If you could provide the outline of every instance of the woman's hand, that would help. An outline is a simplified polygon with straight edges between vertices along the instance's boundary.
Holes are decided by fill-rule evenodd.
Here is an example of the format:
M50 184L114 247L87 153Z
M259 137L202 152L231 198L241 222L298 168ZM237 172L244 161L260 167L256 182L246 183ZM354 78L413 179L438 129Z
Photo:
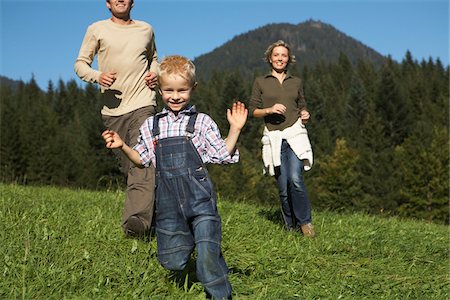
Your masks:
M279 114L284 115L284 114L286 111L286 106L285 106L282 104L277 103L272 106L273 107L267 108L267 114Z
M308 111L306 110L301 110L299 114L300 114L300 118L303 124L305 124L309 121L310 117L310 115Z

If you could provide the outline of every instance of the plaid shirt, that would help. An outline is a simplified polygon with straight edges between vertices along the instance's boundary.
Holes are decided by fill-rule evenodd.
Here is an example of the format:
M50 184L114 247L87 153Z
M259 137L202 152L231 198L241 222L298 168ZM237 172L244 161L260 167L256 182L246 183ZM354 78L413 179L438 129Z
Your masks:
M199 153L201 158L204 163L211 163L220 164L235 163L239 161L239 151L237 150L231 155L227 152L225 141L221 137L218 127L211 117L203 113L199 113L194 126L195 130L192 139L193 144ZM160 133L156 139L163 139L169 137L183 136L186 135L186 129L190 115L196 111L195 106L188 106L176 115L165 107L162 112L156 114L162 116L159 120ZM156 161L154 141L155 139L152 133L154 116L147 118L140 129L140 133L138 139L138 143L132 148L139 153L142 165L148 167L151 163L156 167Z

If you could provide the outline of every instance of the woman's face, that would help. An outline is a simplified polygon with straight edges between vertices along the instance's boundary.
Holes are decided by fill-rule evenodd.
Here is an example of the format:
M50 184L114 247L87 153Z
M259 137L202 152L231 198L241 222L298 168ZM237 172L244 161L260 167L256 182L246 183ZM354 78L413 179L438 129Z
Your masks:
M284 71L287 67L289 59L289 52L287 48L283 46L276 46L272 51L271 57L270 60L272 67L275 71L280 72Z

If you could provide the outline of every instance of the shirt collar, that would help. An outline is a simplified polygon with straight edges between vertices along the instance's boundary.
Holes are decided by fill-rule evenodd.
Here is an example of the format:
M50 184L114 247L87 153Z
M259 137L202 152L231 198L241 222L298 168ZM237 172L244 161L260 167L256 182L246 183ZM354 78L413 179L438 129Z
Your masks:
M162 117L168 115L172 118L176 119L184 115L190 116L191 115L197 113L195 105L189 104L184 108L184 109L179 112L177 116L169 109L165 106L164 107L160 113L157 114L161 116Z
M290 71L286 71L286 78L284 79L287 79L293 76ZM265 75L264 78L268 78L271 77L275 78L272 74L271 70L270 72Z

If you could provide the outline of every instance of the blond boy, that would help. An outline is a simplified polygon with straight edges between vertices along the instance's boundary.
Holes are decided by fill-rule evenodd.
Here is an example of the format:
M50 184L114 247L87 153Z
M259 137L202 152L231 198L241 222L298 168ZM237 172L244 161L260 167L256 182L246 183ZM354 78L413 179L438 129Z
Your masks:
M216 195L205 165L207 163L236 163L239 159L239 153L235 147L241 130L246 121L248 113L243 103L239 102L233 104L232 108L227 110L227 116L230 126L227 138L222 139L216 123L206 114L198 113L190 101L197 84L195 78L195 65L183 56L170 56L161 61L159 81L160 91L165 107L161 113L147 119L141 127L137 145L132 148L126 145L114 131L105 131L102 135L108 148L119 148L135 165L147 167L152 164L156 166L156 229L158 249L158 259L163 266L169 270L180 271L184 269L195 247L197 251L197 277L202 283L208 296L218 299L231 299L232 289L228 276L228 269L221 251L221 220L216 207Z

